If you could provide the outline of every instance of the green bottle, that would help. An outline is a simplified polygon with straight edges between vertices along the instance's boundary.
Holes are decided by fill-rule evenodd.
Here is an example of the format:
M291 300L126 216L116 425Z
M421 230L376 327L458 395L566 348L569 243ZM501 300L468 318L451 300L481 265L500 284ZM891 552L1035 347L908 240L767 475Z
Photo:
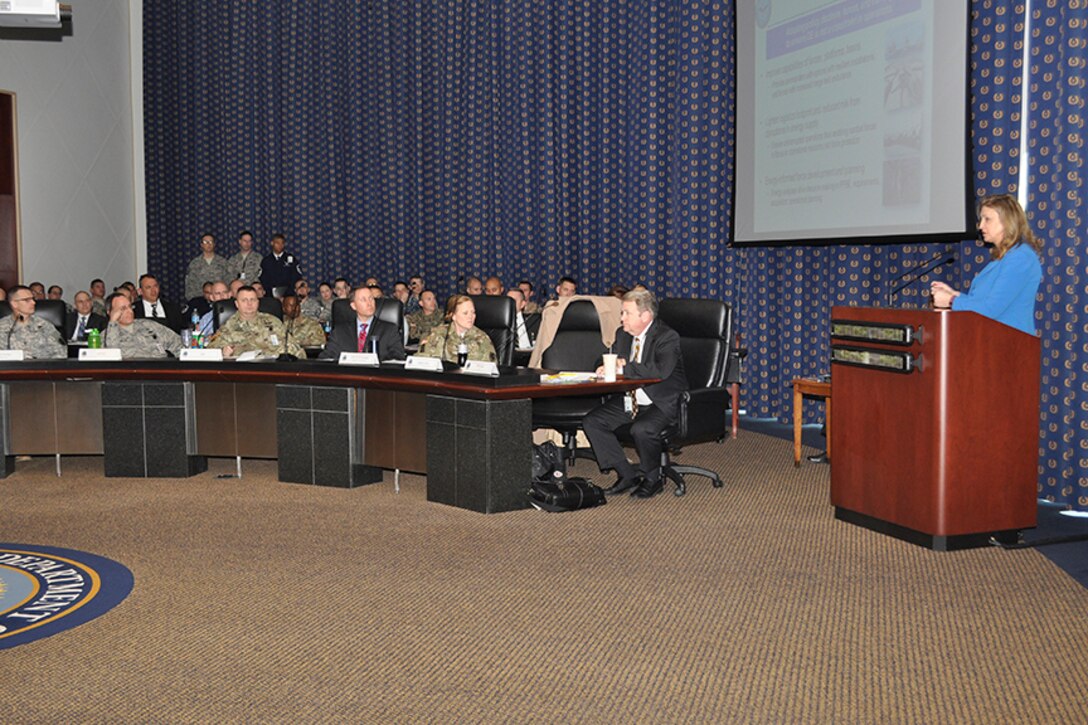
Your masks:
M87 338L87 344L89 349L100 349L102 346L101 334L99 330L93 327L88 333Z

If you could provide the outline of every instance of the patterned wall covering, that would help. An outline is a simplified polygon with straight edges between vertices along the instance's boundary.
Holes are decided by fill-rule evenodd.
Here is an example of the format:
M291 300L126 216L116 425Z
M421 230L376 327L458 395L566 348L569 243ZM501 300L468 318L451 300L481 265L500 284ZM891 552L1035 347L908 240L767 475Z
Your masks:
M1085 260L1085 241L1088 237L1088 219L1083 212L1082 201L1085 119L1085 61L1088 38L1088 4L1072 1L1032 2L1029 100L1029 211L1037 234L1045 240L1043 281L1037 312L1043 347L1040 444L1040 490L1047 499L1070 504L1075 508L1088 511L1088 314L1088 271Z
M461 276L499 274L508 284L526 276L545 294L562 274L573 274L587 292L603 292L611 283L643 281L661 295L718 297L734 304L749 349L744 405L752 415L787 419L791 412L790 379L827 370L827 331L831 305L883 305L897 276L946 249L939 244L727 249L732 176L733 58L732 8L729 0L570 0L556 3L445 0L297 3L179 3L145 0L145 114L150 264L176 296L201 230L212 230L229 247L238 230L251 227L263 244L278 230L303 257L310 280L376 275L386 284L420 270L441 295L454 291ZM1038 3L1037 38L1031 71L1050 92L1038 94L1032 154L1051 161L1032 172L1030 211L1047 242L1047 304L1040 326L1046 351L1040 483L1046 496L1087 509L1084 367L1088 358L1078 337L1079 168L1071 170L1082 116L1064 99L1081 79L1073 59L1085 22L1078 2ZM1004 0L973 0L971 74L976 193L1016 192L1019 169L1019 112L1025 4ZM963 287L989 259L980 244L960 243L958 262L935 273L956 287ZM925 304L928 277L897 294L893 305ZM808 406L809 422L819 420L819 406Z

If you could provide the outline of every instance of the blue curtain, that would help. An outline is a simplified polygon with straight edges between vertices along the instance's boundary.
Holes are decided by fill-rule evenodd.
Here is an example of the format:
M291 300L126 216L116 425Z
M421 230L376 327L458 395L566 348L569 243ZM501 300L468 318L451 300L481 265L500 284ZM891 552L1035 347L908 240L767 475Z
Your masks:
M441 295L454 292L463 276L498 274L508 285L527 277L546 294L563 274L573 276L590 293L640 280L663 295L725 295L732 278L726 274L732 15L726 3L628 2L503 3L492 0L292 3L201 3L194 6L150 0L144 4L150 263L175 293L202 231L211 230L228 249L242 228L252 229L263 245L272 233L284 232L312 281L343 275L356 282L372 274L386 284L420 271Z
M284 232L312 282L344 275L355 283L372 274L386 285L420 271L441 296L455 291L465 276L498 274L508 285L527 277L547 297L561 274L575 276L584 292L601 293L614 283L643 282L662 296L710 296L734 303L749 355L742 403L753 416L790 418L792 378L827 371L829 316L833 305L883 305L896 276L946 249L936 244L728 249L733 164L733 20L730 0L569 0L557 2L437 0L295 3L183 3L144 0L145 137L150 266L175 298L202 231L212 231L228 253L242 228L254 231L264 253L271 233ZM1043 496L1088 509L1084 425L1088 424L1080 300L1079 142L1082 136L1077 49L1083 47L1084 9L1065 0L1044 3L1035 11L1032 59L1032 168L1029 211L1048 245L1043 331L1044 365L1040 475ZM975 188L977 195L1018 191L1021 85L1025 3L972 0L971 69ZM957 263L933 274L962 289L989 259L981 244L963 241ZM894 305L914 307L928 302L926 278L896 295ZM819 421L823 411L809 405L808 422Z
M1088 40L1088 9L1083 2L1033 2L1031 25L1029 104L1029 212L1037 233L1044 241L1044 272L1038 308L1043 351L1041 391L1040 464L1040 496L1088 511L1088 313L1088 271L1085 264L1085 241L1088 237L1088 225L1082 200L1085 123L1085 44Z

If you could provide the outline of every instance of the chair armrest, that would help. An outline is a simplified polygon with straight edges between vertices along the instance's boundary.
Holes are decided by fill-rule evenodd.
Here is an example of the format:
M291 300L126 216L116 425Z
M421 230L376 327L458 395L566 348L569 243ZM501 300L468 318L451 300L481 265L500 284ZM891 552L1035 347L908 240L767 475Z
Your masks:
M688 427L688 405L691 398L690 391L685 390L680 395L678 407L677 424L676 423L677 434L681 440L687 437Z

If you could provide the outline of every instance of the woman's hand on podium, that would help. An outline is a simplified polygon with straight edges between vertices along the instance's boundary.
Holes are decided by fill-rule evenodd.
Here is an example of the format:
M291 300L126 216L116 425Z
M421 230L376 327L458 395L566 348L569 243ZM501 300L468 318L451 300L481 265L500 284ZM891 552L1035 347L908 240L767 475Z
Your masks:
M951 307L952 299L961 294L943 282L935 281L930 285L931 299L934 307L938 309L946 309Z

